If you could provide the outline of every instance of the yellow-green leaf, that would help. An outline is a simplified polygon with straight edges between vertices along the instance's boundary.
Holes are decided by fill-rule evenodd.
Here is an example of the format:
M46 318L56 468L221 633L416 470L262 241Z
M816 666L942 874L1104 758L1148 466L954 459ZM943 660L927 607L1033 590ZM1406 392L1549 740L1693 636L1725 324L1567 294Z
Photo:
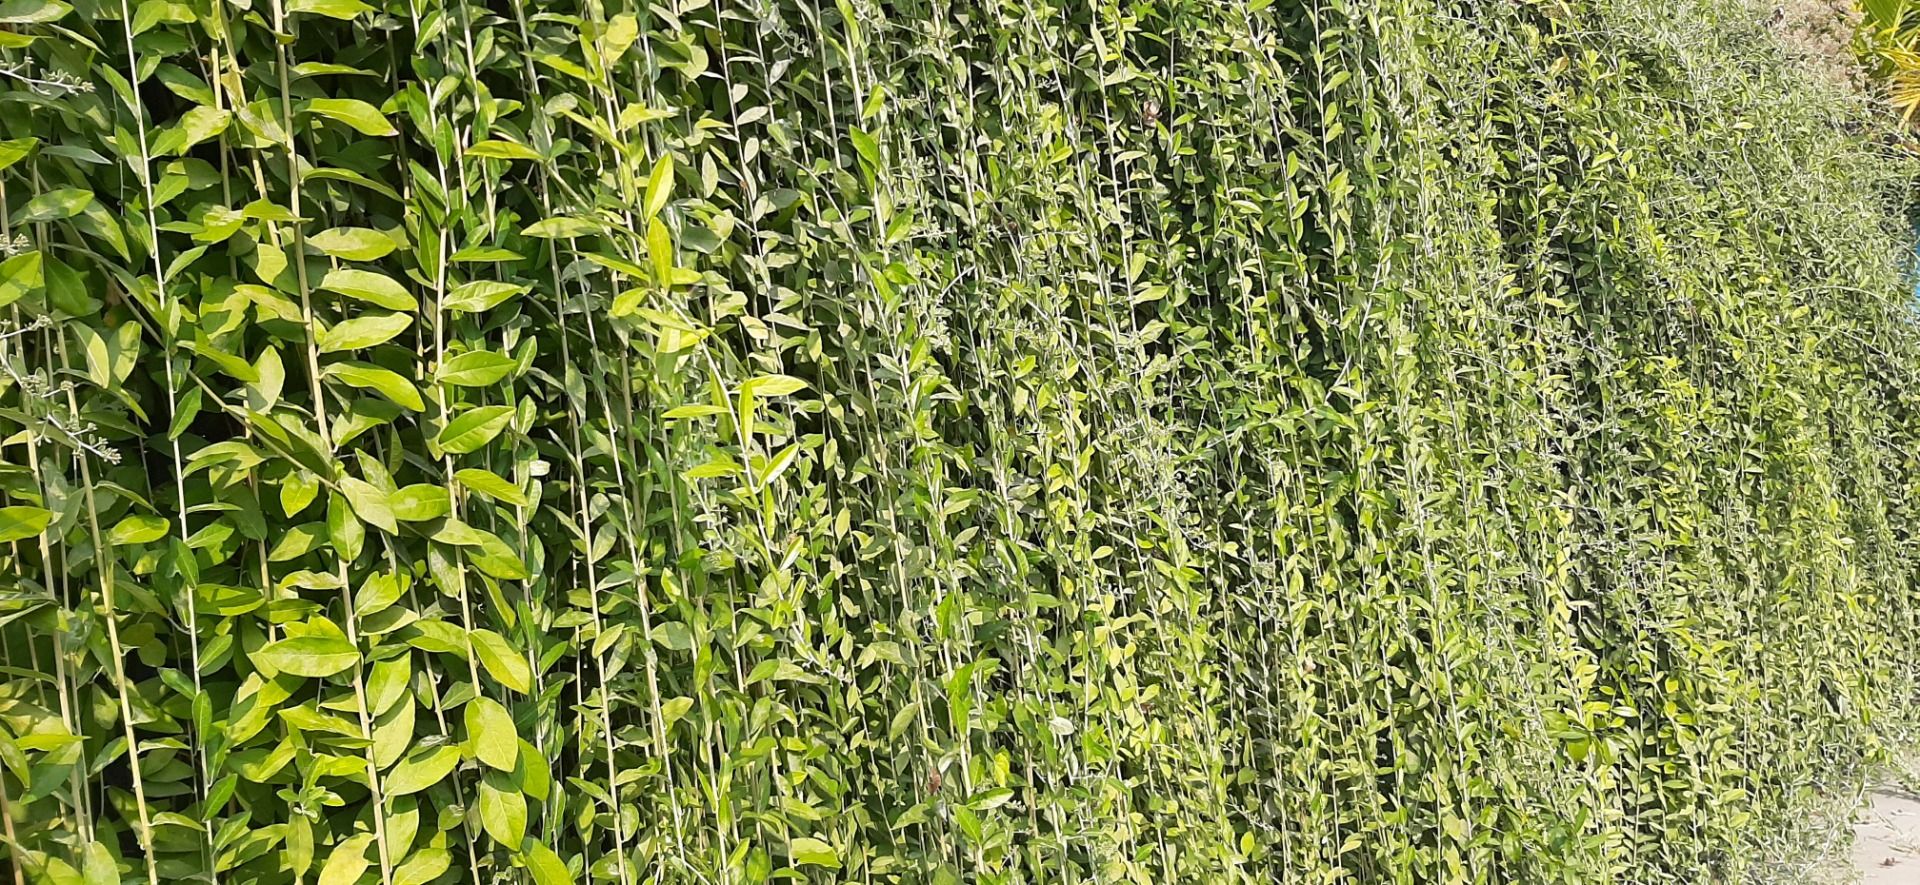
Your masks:
M442 307L448 310L475 313L493 308L499 304L528 290L527 286L494 281L474 281L460 285L446 295L442 302Z
M486 496L514 506L527 507L531 502L517 485L487 470L476 468L458 470L454 477L465 487Z
M343 638L312 634L287 638L267 645L252 653L251 658L257 666L270 669L277 673L316 678L330 676L352 667L359 659L359 654L353 645Z
M494 631L483 628L476 628L469 631L469 639L477 656L489 675L505 687L522 694L531 693L531 669L525 658L503 637Z
M791 840L788 854L795 865L813 865L836 869L840 868L841 862L837 853L831 845L819 839L811 837L802 837Z
M433 748L418 750L401 760L383 780L382 787L386 796L400 796L422 791L446 779L458 764L461 758L461 750L456 746L448 744Z
M321 353L327 353L368 348L386 342L411 326L412 318L405 314L395 313L385 315L365 316L347 320L324 330L317 336L316 345Z
M462 353L448 359L437 368L435 375L436 380L449 385L465 387L482 387L497 383L513 371L518 365L517 361L498 353L482 350Z
M144 514L133 514L122 519L108 532L107 542L114 545L131 545L148 543L158 540L167 534L170 524L168 520L159 516Z
M400 283L383 274L351 268L337 268L329 271L320 283L321 289L334 292L393 310L404 311L415 311L419 305Z
M515 410L507 406L484 406L469 410L450 421L440 434L436 443L442 450L457 454L469 453L484 445L500 433L512 419Z
M464 714L469 746L474 757L487 766L500 771L512 771L519 756L517 730L506 708L491 698L479 696L468 702Z
M371 864L367 856L367 848L373 843L374 835L362 833L348 838L335 847L322 867L318 877L318 885L354 885Z
M322 371L323 377L334 378L352 387L374 390L401 406L412 411L424 410L424 403L418 390L409 380L395 372L369 363L352 361L329 364Z
M329 255L347 260L358 261L370 261L377 260L391 253L396 247L394 240L382 232L368 228L352 227L338 227L322 231L308 238L306 243Z
M37 536L42 533L52 520L53 515L51 511L37 507L27 506L0 507L0 542L9 542Z
M364 101L353 99L317 98L309 101L308 110L316 114L344 123L365 135L374 136L388 136L397 134L397 130L378 109Z
M45 280L42 253L38 250L32 250L11 257L0 263L0 307L4 307L42 288Z

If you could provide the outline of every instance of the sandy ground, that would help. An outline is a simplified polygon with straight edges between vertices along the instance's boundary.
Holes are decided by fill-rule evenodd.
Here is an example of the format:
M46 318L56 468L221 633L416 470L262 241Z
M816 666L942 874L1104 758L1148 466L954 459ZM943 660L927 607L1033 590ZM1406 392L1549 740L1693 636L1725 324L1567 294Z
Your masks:
M1880 786L1868 791L1869 804L1855 824L1851 859L1854 871L1865 885L1893 885L1898 882L1920 885L1920 796L1892 786Z

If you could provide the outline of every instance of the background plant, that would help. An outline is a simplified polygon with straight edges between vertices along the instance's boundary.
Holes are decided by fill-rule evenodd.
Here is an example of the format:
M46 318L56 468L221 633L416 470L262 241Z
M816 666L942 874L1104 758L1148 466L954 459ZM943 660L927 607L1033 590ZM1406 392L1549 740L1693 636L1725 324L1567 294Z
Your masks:
M630 882L1699 881L1737 879L1913 710L1916 336L1900 270L1904 162L1875 155L1865 119L1792 74L1758 22L1716 4L1611 2L979 3L332 0L12 0L0 5L0 313L0 541L5 543L0 827L17 882Z

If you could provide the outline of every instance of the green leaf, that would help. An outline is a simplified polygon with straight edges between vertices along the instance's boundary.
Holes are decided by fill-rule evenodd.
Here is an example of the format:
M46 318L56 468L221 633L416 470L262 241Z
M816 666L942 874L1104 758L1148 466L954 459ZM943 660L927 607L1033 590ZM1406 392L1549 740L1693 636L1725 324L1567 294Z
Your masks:
M442 307L448 310L475 313L490 309L507 300L528 291L528 287L494 281L474 281L460 285L446 295L442 302Z
M498 353L481 350L463 353L453 356L439 366L435 374L436 380L447 385L466 387L484 387L497 383L515 370L518 365L517 361Z
M365 135L374 136L389 136L397 134L397 130L378 109L366 102L354 99L318 98L308 101L308 111L344 123Z
M80 214L95 200L91 191L75 188L58 188L35 196L22 209L20 214L13 219L14 224L29 224L66 219Z
M532 224L521 231L524 236L549 239L591 236L598 234L603 230L598 222L580 218L565 216L555 216Z
M469 489L496 500L515 506L522 507L529 506L531 502L517 485L487 470L476 468L458 470L455 475L456 480Z
M185 154L189 148L223 133L230 124L233 115L231 111L203 106L196 106L183 114L178 125L184 137L183 143L177 148L176 153Z
M321 354L372 347L390 340L408 328L412 323L412 317L399 313L385 315L365 316L344 321L330 328L325 329L317 336L316 344Z
M450 421L440 434L436 442L443 451L456 454L470 453L489 442L505 428L514 416L514 410L507 406L484 406L469 410Z
M116 546L144 544L152 542L166 536L171 523L166 519L158 516L145 514L134 514L124 518L109 531L107 538L108 543Z
M483 830L498 843L507 846L517 846L525 836L527 813L525 797L509 783L504 775L489 771L482 779L479 790L478 810Z
M484 696L479 696L468 702L464 715L471 752L480 762L496 770L512 772L519 755L517 730L510 714L499 702Z
M0 171L10 167L33 152L34 148L40 143L39 139L34 137L22 138L0 141Z
M837 853L830 844L818 839L810 837L801 837L792 840L789 847L789 855L794 865L811 865L837 869L842 865Z
M367 848L373 844L374 835L363 833L348 838L337 845L328 857L318 876L318 885L354 885L371 864L367 856Z
M10 304L44 287L45 280L41 250L32 250L11 257L0 263L0 308Z
M373 261L384 257L396 249L395 241L382 232L368 228L352 227L338 227L322 231L308 238L306 243L329 255L346 260L357 261Z
M386 796L401 796L419 792L443 781L451 774L460 761L462 755L459 747L449 744L437 747L417 750L399 762L383 780L382 787Z
M535 885L575 885L575 880L567 865L548 847L530 838L522 842L521 852Z
M328 364L322 371L322 376L335 379L355 388L374 390L404 408L416 412L424 410L424 403L418 390L411 382L399 374L370 363L351 361Z
M655 625L652 632L653 641L669 650L680 651L690 651L694 644L694 637L685 623L674 621L666 621Z
M373 7L356 0L292 0L288 8L291 13L300 13L315 14L343 20L350 20L362 13L373 10Z
M418 306L415 300L401 284L386 275L374 272L348 268L337 268L329 271L320 283L320 288L393 310L402 311L415 311Z
M663 153L653 166L645 192L643 218L651 220L664 208L670 199L674 173L674 161L671 153Z
M354 597L354 612L357 617L365 618L388 608L398 601L403 592L403 584L396 575L389 573L384 573L368 578ZM380 672L379 665L376 665L376 674Z
M91 842L87 846L82 858L82 874L86 885L120 885L121 881L120 868L107 846L99 842Z
M29 506L9 506L0 508L0 542L16 541L40 535L50 523L54 514L50 510Z
M743 386L744 391L756 397L775 397L791 394L807 388L807 383L800 379L785 375L763 375L752 379Z
M871 135L856 127L849 127L849 133L852 143L859 155L871 169L876 170L883 168L880 157L878 145Z
M131 26L132 33L137 35L161 23L190 23L195 21L195 16L190 6L170 0L145 0L136 11Z
M446 516L451 510L451 499L446 487L430 484L414 484L399 489L389 498L395 517L401 521L414 522L426 522Z
M269 644L252 653L251 658L257 666L296 676L317 678L330 676L350 668L359 660L359 652L346 639L320 635L305 635L292 637Z
M478 658L489 674L502 685L521 694L528 694L532 691L531 669L525 658L502 636L488 629L476 628L469 631L469 639Z
M0 24L43 24L57 21L73 10L70 5L56 0L7 0L0 4Z
M543 159L540 154L528 147L513 142L490 139L473 144L466 149L465 155L498 159L537 161Z
M424 885L437 879L444 874L451 864L451 855L446 849L429 847L421 849L415 852L394 871L394 885Z
M351 505L354 512L362 520L390 534L398 534L398 526L386 493L370 483L355 477L344 477L339 482L339 488Z

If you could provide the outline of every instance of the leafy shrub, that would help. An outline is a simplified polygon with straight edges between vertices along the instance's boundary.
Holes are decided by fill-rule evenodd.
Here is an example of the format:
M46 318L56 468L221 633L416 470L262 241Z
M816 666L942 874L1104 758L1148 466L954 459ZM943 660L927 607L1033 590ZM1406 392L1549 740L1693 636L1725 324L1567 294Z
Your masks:
M17 876L45 882L820 881L1700 882L1748 876L1832 784L1910 720L1915 692L1916 336L1900 267L1904 162L1877 155L1869 122L1796 76L1746 11L1672 2L914 3L671 0L661 4L302 0L6 0L0 150L4 604L0 823Z

